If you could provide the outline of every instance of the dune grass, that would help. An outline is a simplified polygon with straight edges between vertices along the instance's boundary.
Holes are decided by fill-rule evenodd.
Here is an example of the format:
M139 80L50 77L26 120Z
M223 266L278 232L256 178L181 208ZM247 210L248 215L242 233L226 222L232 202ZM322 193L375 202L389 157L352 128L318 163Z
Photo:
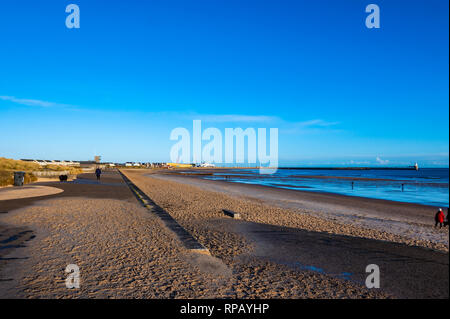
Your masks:
M0 169L0 186L5 186L14 184L13 183L13 172L5 171L1 171Z
M66 166L52 165L47 165L43 167L44 168L39 170L43 171L41 170L60 171L67 171L68 173L73 175L80 174L83 172L81 168L75 167Z
M67 171L71 174L78 174L82 173L82 169L78 167L74 167L58 165L52 165L54 164L43 166L35 163L18 160L9 159L0 157L0 171L23 171L27 172L38 171Z
M33 182L37 180L36 176L31 173L34 171L66 171L70 174L76 175L82 173L82 168L54 165L50 165L42 166L35 163L18 160L8 159L0 156L0 186L13 185L14 181L14 171L22 171L26 172L24 182L25 184Z
M39 164L28 162L0 157L0 171L26 171L24 172L30 171L28 172L34 171L41 170L41 168Z
M14 172L12 171L0 171L0 186L4 186L13 185L14 183ZM24 184L28 184L37 181L37 177L31 173L26 172L24 178Z

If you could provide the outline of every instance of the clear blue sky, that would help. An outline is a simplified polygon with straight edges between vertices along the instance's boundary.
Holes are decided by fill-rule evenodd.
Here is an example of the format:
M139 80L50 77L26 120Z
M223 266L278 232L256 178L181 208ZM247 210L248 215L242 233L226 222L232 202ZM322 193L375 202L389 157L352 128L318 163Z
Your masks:
M106 161L168 161L170 149L174 142L169 140L170 131L179 126L192 129L192 119L202 119L204 127L279 127L280 164L326 165L404 165L417 161L427 166L448 166L449 142L449 40L448 0L405 1L401 0L266 1L260 0L109 1L89 0L54 1L16 0L0 2L0 156L12 158L89 159L98 154ZM71 3L79 4L81 12L81 29L65 28L65 6ZM365 6L371 3L377 3L381 10L381 29L365 28Z

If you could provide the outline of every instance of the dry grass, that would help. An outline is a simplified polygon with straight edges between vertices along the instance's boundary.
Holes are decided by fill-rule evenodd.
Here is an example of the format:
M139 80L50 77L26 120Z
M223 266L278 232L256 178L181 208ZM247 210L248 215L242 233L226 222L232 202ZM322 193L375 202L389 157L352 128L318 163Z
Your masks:
M55 165L48 165L43 167L38 164L34 163L0 157L0 186L5 186L12 185L14 181L14 171L22 171L26 172L25 177L24 183L26 184L31 183L37 181L37 177L31 173L37 171L66 171L74 175L82 173L82 169L75 167L71 167Z
M8 171L0 171L0 186L5 186L12 185L13 183L13 173Z
M14 181L14 173L11 171L0 171L0 186L4 186L13 185ZM24 179L24 183L27 184L37 181L37 177L31 173L25 173Z
M65 166L51 165L47 165L43 167L43 170L58 171L67 171L69 174L74 175L80 174L83 172L81 168L75 167ZM40 170L42 170L41 168Z
M29 172L38 170L42 170L39 164L16 160L0 157L0 171L24 171Z
M64 166L60 165L52 165L54 164L43 166L35 163L18 160L4 158L0 156L0 171L23 171L27 172L40 171L47 171L45 170L54 171L67 171L71 174L78 174L82 173L82 169L77 167Z

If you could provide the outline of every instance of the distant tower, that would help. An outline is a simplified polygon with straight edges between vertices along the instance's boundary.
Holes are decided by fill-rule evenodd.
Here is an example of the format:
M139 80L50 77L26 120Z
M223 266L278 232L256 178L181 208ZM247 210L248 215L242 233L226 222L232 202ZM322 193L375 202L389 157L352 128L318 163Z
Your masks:
M417 161L414 166L417 172L419 169L419 167Z
M96 156L95 155L94 160L96 163L100 163L101 159L101 156Z

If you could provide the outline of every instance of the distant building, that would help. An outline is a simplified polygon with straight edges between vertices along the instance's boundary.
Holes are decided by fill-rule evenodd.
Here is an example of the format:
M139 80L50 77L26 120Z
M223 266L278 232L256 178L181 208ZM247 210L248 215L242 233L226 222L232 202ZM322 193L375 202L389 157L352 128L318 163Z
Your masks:
M167 163L167 166L170 168L190 168L195 167L195 164L189 164L173 163Z
M217 167L213 164L209 163L203 163L199 165L199 167L208 168L213 168Z
M98 163L94 161L80 161L80 167L86 169L92 169L98 166Z
M65 166L80 167L80 162L67 160L43 160L25 159L21 159L22 161L29 162L33 163L38 164L41 166L54 165Z
M137 162L126 162L124 165L124 166L129 167L141 167L142 165L141 163Z
M157 162L155 163L149 163L151 168L166 168L168 167L167 163L161 162Z

